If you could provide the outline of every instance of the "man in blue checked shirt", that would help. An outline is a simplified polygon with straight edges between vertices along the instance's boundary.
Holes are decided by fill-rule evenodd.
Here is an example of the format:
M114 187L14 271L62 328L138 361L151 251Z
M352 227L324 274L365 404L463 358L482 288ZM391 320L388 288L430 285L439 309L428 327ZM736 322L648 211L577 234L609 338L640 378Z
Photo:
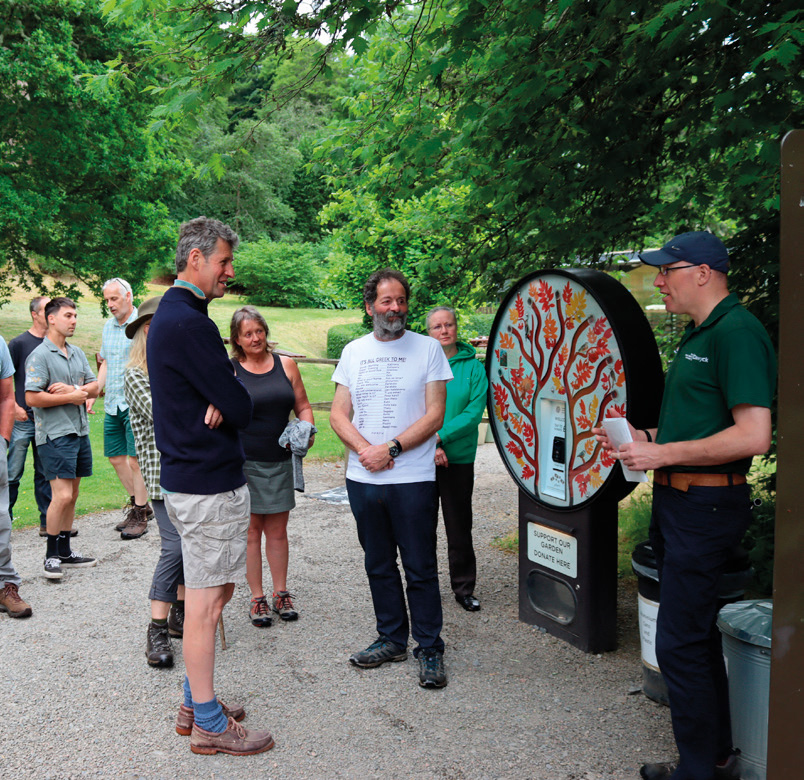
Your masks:
M132 302L132 291L128 282L121 278L116 277L106 281L101 291L112 316L104 324L100 357L102 361L98 373L99 391L105 391L104 442L104 456L108 458L130 499L124 519L116 527L123 539L137 538L147 532L147 520L154 514L147 502L147 491L137 460L135 443L129 420L128 406L124 393L124 372L129 356L131 342L125 335L125 327L137 318L138 313ZM92 403L87 407L91 411ZM134 528L137 533L130 533Z

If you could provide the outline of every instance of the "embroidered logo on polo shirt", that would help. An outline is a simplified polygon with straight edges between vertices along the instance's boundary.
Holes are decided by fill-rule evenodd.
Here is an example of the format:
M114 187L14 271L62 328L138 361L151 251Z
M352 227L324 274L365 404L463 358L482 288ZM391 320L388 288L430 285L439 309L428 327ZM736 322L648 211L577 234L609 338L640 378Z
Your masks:
M705 363L709 363L709 358L704 356L699 356L694 353L687 353L683 356L688 360L695 361Z

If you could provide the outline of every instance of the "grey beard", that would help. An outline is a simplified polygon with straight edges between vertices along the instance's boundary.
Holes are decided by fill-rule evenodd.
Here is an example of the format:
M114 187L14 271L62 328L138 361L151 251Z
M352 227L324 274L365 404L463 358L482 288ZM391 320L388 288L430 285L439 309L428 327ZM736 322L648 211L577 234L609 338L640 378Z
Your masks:
M392 320L385 314L372 313L374 334L378 340L385 341L393 340L400 337L404 332L407 322L407 313L400 313Z

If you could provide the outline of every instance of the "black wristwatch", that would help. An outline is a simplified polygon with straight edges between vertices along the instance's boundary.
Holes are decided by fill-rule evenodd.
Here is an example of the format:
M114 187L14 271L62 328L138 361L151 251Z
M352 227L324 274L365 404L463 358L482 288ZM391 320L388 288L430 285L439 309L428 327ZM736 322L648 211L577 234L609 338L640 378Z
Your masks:
M402 447L399 441L395 438L387 442L389 449L389 453L391 458L395 458L399 456L402 451Z

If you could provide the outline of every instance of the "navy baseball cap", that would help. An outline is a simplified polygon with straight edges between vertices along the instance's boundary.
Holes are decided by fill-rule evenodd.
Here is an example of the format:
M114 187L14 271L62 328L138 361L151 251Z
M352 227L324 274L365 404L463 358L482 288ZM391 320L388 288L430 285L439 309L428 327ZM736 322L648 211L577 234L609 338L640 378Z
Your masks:
M727 273L729 268L728 252L723 242L712 233L705 231L682 233L669 241L661 249L647 251L638 255L641 261L652 266L659 266L668 265L681 261L696 265L706 264L713 270Z

